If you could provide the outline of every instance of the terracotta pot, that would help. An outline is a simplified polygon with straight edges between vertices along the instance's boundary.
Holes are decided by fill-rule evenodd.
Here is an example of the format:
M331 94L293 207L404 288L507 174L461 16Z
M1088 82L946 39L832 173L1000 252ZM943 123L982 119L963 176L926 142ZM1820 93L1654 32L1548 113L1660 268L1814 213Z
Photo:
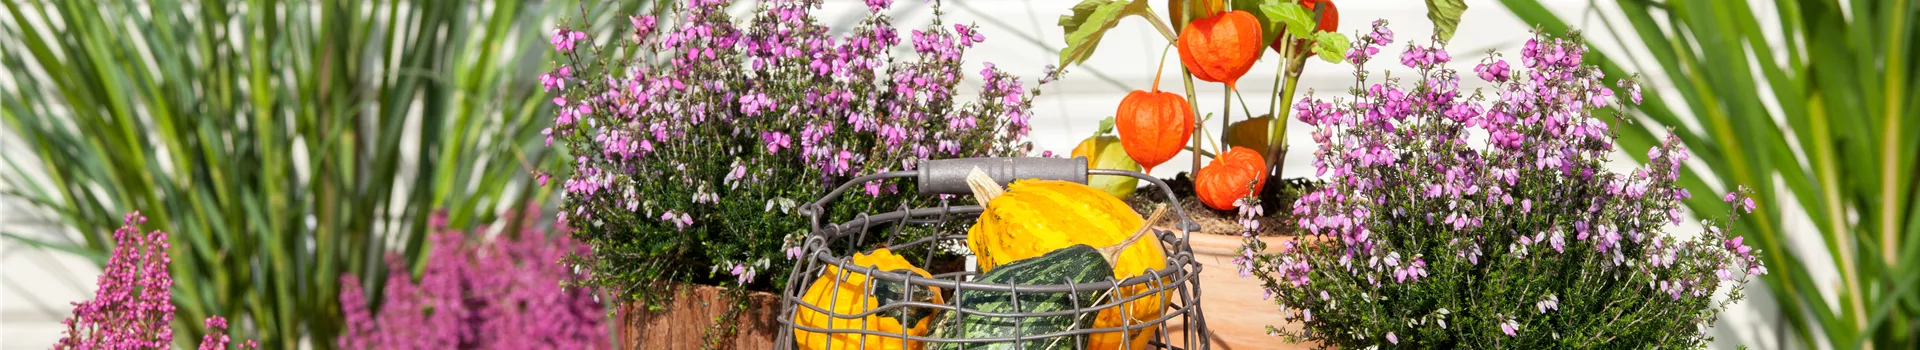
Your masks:
M624 349L701 349L707 332L717 322L724 322L737 326L737 333L721 341L718 346L724 349L771 349L779 327L776 316L780 306L778 296L769 293L755 292L748 296L748 307L732 320L715 320L727 311L730 301L724 294L725 288L705 285L677 285L670 288L674 294L670 304L658 311L649 311L646 306L639 303L626 303L619 306L619 344Z
M1282 319L1277 306L1272 300L1264 298L1265 294L1259 279L1241 277L1234 262L1238 250L1243 244L1241 236L1203 233L1192 233L1189 243L1197 260L1202 265L1200 299L1211 341L1211 348L1217 350L1252 349L1306 349L1316 347L1311 343L1286 343L1281 338L1267 335L1266 329L1269 325L1297 332L1300 326ZM1283 236L1270 236L1260 238L1267 242L1269 252L1276 251L1282 242L1294 238ZM1174 329L1184 329L1181 324L1172 324L1168 332L1177 337L1184 333ZM1174 344L1183 344L1184 340L1174 339Z

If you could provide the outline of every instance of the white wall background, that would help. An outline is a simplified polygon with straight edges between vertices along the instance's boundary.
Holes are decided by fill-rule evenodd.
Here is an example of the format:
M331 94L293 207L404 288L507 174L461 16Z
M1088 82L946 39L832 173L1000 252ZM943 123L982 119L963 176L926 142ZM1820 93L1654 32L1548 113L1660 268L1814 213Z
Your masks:
M1165 40L1143 20L1129 19L1110 31L1094 57L1061 80L1045 86L1035 104L1032 139L1039 149L1065 153L1097 127L1097 121L1113 114L1121 98L1131 90L1148 88ZM61 335L60 320L70 312L69 303L91 297L92 283L98 269L81 259L0 239L0 341L0 349L44 349ZM981 62L991 62L1015 74L1037 78L1044 66L1055 62L1063 40L1055 20L1077 1L948 0L946 23L974 23L982 26L988 41L970 51L968 73L977 71ZM1498 50L1514 61L1531 28L1491 0L1468 0L1470 8L1450 46L1455 60L1451 68L1470 73L1472 65L1489 50ZM1764 287L1754 286L1750 299L1723 316L1714 330L1717 349L1742 344L1758 349L1780 349L1783 331ZM1342 31L1350 35L1366 29L1374 18L1390 20L1397 39L1396 48L1411 40L1425 41L1432 34L1421 0L1377 1L1349 0L1340 2ZM1583 0L1550 2L1549 7L1580 28L1586 28L1590 39L1614 53L1645 54L1619 50L1595 16L1619 10L1603 4L1598 10ZM17 201L0 200L0 231L55 237L65 233ZM1299 87L1324 94L1342 94L1353 84L1350 66L1311 62ZM1240 83L1250 106L1265 106L1277 63L1267 60L1256 66ZM1295 121L1290 128L1293 152L1288 155L1286 176L1308 176L1312 145L1307 134L1309 128ZM931 17L926 4L916 0L898 0L893 15L900 28L922 27ZM866 11L858 0L830 0L819 16L835 27L849 26L852 20L835 23L835 19L856 18ZM1202 113L1220 111L1222 86L1196 81ZM0 132L0 152L23 156L22 144L9 132ZM1155 175L1166 177L1187 168L1189 159L1182 155L1156 170ZM1171 58L1162 90L1181 91L1176 59ZM1381 69L1402 68L1393 75L1407 74L1394 58L1374 64L1376 78ZM1816 238L1800 238L1812 242L1807 251L1824 252ZM1389 48L1382 56L1397 58L1398 50ZM1157 12L1164 13L1164 1L1153 1ZM1647 86L1648 92L1662 92L1661 86ZM1218 130L1218 121L1202 127ZM1466 89L1478 87L1468 78Z

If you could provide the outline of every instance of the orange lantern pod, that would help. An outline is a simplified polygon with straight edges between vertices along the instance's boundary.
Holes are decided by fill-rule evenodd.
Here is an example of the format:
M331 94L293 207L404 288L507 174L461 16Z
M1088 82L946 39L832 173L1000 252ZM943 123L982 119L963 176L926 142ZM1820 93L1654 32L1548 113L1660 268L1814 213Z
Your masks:
M1180 32L1176 45L1179 51L1182 64L1196 77L1206 81L1224 83L1230 88L1234 87L1238 79L1248 71L1258 59L1265 45L1258 19L1248 12L1237 10L1194 20Z
M1264 158L1259 152L1243 147L1234 147L1214 159L1195 176L1195 194L1206 206L1219 210L1233 210L1235 200L1248 197L1249 193L1248 183L1253 184L1252 193L1257 193L1264 188L1266 164Z
M1186 99L1176 93L1158 91L1159 77L1157 73L1153 88L1149 91L1136 90L1129 93L1121 102L1115 115L1115 127L1120 137L1122 147L1131 158L1149 172L1157 165L1165 162L1181 151L1193 132L1195 122L1191 108Z

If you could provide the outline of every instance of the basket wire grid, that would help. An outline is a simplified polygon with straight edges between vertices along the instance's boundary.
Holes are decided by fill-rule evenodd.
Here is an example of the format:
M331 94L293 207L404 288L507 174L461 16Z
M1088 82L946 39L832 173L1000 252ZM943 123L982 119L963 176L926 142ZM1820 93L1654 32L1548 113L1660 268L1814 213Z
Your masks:
M967 349L991 343L1001 348L1034 349L1028 342L1051 341L1049 349L1072 343L1072 348L1083 349L1092 334L1121 332L1120 349L1136 350L1131 341L1136 331L1157 334L1146 348L1173 349L1205 349L1209 343L1199 297L1199 266L1187 244L1188 234L1198 227L1177 205L1173 205L1176 232L1155 228L1152 233L1165 252L1167 269L1150 269L1140 275L1116 282L1108 275L1101 282L1036 285L984 283L971 281L976 271L945 272L926 277L900 270L889 271L851 263L851 253L870 250L869 235L877 229L891 230L887 240L898 238L908 225L931 225L977 218L985 209L978 205L950 205L944 198L933 208L902 207L894 211L870 215L862 212L844 223L827 222L827 204L854 187L868 182L917 177L921 195L965 195L964 174L981 168L1003 186L1015 179L1052 179L1085 183L1088 175L1133 177L1147 181L1173 199L1172 191L1163 181L1138 172L1087 168L1084 158L970 158L922 161L918 170L888 172L857 177L800 209L810 219L813 230L803 244L803 256L797 261L782 295L781 328L775 342L778 349L795 349L798 332L825 339L828 349L911 348L945 348L944 343ZM926 314L931 327L947 326L937 314L958 312L963 316L1013 320L1015 329L1023 329L1028 318L1053 317L1090 318L1109 308L1119 308L1123 324L1117 327L1078 328L1044 334L1015 334L1011 336L956 339L908 333L919 323L902 316L899 332L876 331L867 316ZM1064 294L1072 307L1061 311L1037 312L1002 312L976 310L958 305L957 298L968 292L1006 293L1018 311L1022 294L1043 293ZM803 295L817 278L826 277L829 266L841 271L832 275L836 287L855 274L867 278L860 313L841 313L834 307L843 288L833 288L827 305L811 305ZM965 233L927 236L901 243L887 242L882 245L896 252L926 249L918 266L932 266L936 251L950 244L965 246ZM1162 314L1155 319L1135 321L1132 302L1156 295ZM921 301L914 296L930 286L955 297L951 305ZM883 285L901 285L902 297L873 306L876 289ZM828 316L827 328L802 325L795 319L800 309ZM1182 344L1168 344L1172 334L1168 322L1179 319ZM1141 289L1129 296L1111 292L1123 288ZM1108 297L1082 301L1085 292ZM852 247L850 252L835 252L835 247ZM858 337L849 344L837 337Z

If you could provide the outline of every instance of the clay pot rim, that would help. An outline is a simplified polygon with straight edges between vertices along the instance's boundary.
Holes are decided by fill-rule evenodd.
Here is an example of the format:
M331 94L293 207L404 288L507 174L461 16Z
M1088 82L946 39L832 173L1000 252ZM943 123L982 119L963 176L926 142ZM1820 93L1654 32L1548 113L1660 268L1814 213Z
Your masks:
M1237 255L1239 249L1243 246L1244 237L1239 235L1231 235L1211 233L1193 232L1188 240L1188 244L1195 255ZM1297 239L1310 242L1323 240L1323 237L1315 235L1280 235L1276 236L1257 236L1255 237L1267 243L1267 249L1260 253L1272 253L1278 250L1282 242Z

